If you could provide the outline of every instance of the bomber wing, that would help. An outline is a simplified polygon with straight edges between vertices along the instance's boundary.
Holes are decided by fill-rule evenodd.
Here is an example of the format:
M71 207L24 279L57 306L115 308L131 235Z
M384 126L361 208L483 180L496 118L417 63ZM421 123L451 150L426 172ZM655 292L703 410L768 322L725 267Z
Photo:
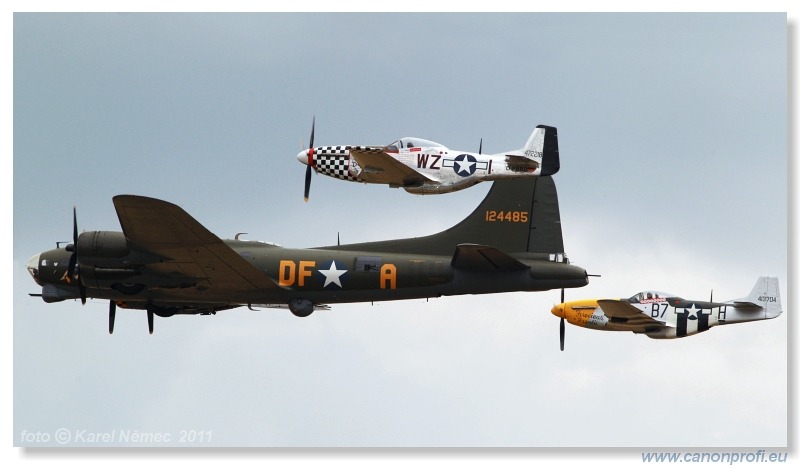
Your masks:
M350 155L362 168L363 172L359 177L367 182L388 184L402 187L418 185L427 182L439 182L418 172L412 168L402 163L385 151L383 147L352 147L350 150Z
M606 299L597 300L597 302L611 323L622 323L633 328L641 328L642 332L646 329L665 327L665 322L658 321L645 314L640 310L626 301Z
M148 264L148 268L157 274L172 278L185 278L201 291L212 287L218 292L279 288L275 283L177 205L156 199L130 195L118 195L112 199L124 234L132 247L164 257L164 262Z

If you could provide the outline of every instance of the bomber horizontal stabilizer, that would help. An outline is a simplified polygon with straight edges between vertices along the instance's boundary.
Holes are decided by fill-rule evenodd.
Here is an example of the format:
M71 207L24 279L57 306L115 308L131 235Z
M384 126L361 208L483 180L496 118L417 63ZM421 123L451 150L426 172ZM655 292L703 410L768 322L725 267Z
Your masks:
M528 268L527 266L516 259L501 251L493 247L484 245L472 244L462 244L457 246L451 264L455 268L473 271L490 272L520 270Z

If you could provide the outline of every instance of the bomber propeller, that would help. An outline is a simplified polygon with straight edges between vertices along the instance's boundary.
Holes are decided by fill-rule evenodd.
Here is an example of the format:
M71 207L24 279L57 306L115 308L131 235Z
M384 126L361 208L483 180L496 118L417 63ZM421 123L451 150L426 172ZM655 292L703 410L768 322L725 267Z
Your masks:
M72 253L69 261L67 273L68 278L77 280L81 301L85 306L87 297L85 288L80 277L80 270L78 264L78 237L77 212L75 207L73 207L73 238L72 243L65 246L65 250ZM109 334L113 334L115 320L116 304L112 299L109 305Z
M66 246L65 250L72 253L69 261L67 273L69 279L76 279L78 285L82 304L86 304L86 290L80 279L79 269L77 264L78 256L78 233L76 207L73 207L73 243Z

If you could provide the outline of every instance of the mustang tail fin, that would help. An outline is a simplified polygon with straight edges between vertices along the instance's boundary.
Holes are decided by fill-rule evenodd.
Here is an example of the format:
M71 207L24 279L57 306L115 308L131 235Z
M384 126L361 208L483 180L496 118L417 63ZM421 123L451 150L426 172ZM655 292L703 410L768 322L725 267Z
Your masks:
M328 248L380 252L397 252L415 254L452 255L458 245L471 244L489 246L506 253L532 253L525 257L546 259L563 255L564 251L559 208L556 187L552 177L537 177L495 181L485 198L473 212L455 226L439 233L423 237L335 246Z
M782 313L782 309L778 278L776 277L765 277L760 277L747 297L738 299L733 301L736 307L742 308L746 308L750 307L763 309L767 319L778 317Z
M556 127L542 125L538 125L534 130L523 148L504 153L507 158L513 160L522 158L536 162L540 168L540 176L549 176L558 172L560 168L557 131Z

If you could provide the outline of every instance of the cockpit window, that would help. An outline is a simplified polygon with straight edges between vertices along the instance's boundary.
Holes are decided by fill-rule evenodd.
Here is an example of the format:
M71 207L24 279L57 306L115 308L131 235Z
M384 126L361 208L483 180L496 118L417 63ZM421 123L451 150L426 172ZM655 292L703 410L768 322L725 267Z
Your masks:
M397 151L398 148L406 149L419 148L442 147L444 146L440 144L432 141L413 137L405 137L390 144L386 146L386 149L390 151Z
M630 298L628 299L632 303L645 303L664 302L668 298L675 297L675 295L663 292L655 291L644 291L638 293Z

